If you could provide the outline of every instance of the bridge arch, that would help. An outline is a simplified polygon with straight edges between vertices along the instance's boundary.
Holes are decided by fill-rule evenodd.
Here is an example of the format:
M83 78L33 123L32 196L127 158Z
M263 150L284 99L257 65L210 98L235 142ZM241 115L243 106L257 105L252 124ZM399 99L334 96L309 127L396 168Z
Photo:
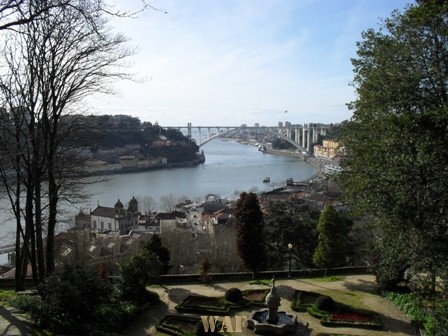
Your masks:
M265 133L269 134L282 139L286 141L298 149L302 152L308 152L307 150L298 143L286 136L280 133L274 131L266 127L255 127L257 128L252 127L240 126L242 127L238 127L230 129L220 132L218 128L218 133L208 138L204 141L199 144L199 148L211 141L215 139L231 133L236 131L245 129L261 131Z

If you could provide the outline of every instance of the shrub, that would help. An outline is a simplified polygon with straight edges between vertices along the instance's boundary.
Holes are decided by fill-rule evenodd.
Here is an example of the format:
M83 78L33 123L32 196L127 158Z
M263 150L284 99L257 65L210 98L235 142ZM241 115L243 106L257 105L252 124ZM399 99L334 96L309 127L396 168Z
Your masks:
M201 261L199 266L199 270L201 275L200 277L201 281L205 284L209 283L211 279L211 275L210 277L209 272L210 270L212 265L207 257L203 257Z
M150 281L159 275L161 270L161 264L157 255L144 249L130 256L121 262L120 267L120 276L118 279L116 284L119 295L124 301L133 301L139 304L148 302L148 292L145 287L150 284Z
M14 307L23 311L29 314L32 320L38 322L41 314L42 308L42 301L40 296L36 295L18 295L9 302Z
M315 303L315 305L317 309L330 312L335 310L336 306L334 300L329 296L328 296L323 295L318 297Z
M38 287L38 291L42 299L42 303L38 318L41 327L48 328L57 333L84 334L88 331L91 324L95 322L95 313L100 305L104 302L109 301L111 294L111 288L110 283L99 278L96 271L80 265L70 266L66 265L61 270L57 271Z
M97 312L97 331L112 332L120 331L126 327L131 319L139 312L138 308L135 304L127 302L121 302L119 303L107 303L100 306Z
M197 336L204 336L219 335L218 327L217 325L215 329L213 332L209 330L207 331L205 331L204 325L202 321L200 321L196 326L194 335Z
M242 300L243 298L243 294L241 290L237 288L229 288L225 293L225 299L228 301L236 303Z

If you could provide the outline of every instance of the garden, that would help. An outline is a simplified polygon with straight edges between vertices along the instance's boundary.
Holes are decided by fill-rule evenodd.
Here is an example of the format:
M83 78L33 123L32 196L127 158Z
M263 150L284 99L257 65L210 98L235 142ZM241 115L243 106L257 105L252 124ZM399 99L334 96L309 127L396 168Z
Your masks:
M228 316L234 312L246 308L263 305L270 288L258 289L247 289L242 291L237 288L233 287L227 289L224 296L209 296L189 295L179 304L175 308L180 313L203 315L209 316L222 315ZM209 330L209 326L204 327L203 323L199 316L193 317L194 316L176 315L168 314L157 324L156 329L160 332L170 335L178 336L201 335L205 330ZM221 327L221 323L217 320L217 325L211 328L211 332L216 331L217 335L225 334Z
M309 329L305 330L304 335L395 335L415 335L415 329L409 319L391 303L383 297L375 292L376 286L374 276L369 275L341 277L325 283L320 279L301 279L281 280L277 282L277 289L281 299L281 310L291 312L295 308L298 319L304 325L309 324ZM134 325L127 329L125 335L155 335L159 336L172 335L180 336L189 335L194 335L194 328L201 322L200 317L205 315L218 316L221 321L224 316L244 315L248 316L252 310L258 309L260 305L264 306L264 297L270 288L262 283L241 282L235 283L173 285L150 289L158 293L163 304L163 308L155 320L154 307L137 318ZM238 287L245 298L256 297L250 305L243 304L236 308L226 302L225 295L228 289ZM315 317L308 312L307 308L312 307L320 296L334 298L335 309L331 311L313 309L323 315ZM207 312L207 306L214 310L225 307L229 309L229 314L218 314ZM253 335L252 331L245 330L245 335ZM228 333L228 335L241 335L237 333ZM150 318L154 323L148 323ZM189 312L182 312L185 308ZM166 326L171 330L167 332ZM195 314L194 309L199 309Z
M378 315L369 311L356 309L340 303L335 302L330 296L322 295L318 293L296 290L291 305L291 307L294 311L305 312L318 319L322 325L330 327L348 327L374 329L381 329L382 327L381 321Z

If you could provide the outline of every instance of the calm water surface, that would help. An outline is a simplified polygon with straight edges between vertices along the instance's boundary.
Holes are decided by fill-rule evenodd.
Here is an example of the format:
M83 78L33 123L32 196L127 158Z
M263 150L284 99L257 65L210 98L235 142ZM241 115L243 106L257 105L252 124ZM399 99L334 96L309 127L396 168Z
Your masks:
M88 193L93 195L86 203L67 208L69 218L80 209L88 211L94 208L98 203L105 206L113 206L119 197L125 205L134 196L150 196L157 204L161 196L186 197L195 200L199 200L209 193L219 194L222 198L235 199L242 191L265 191L285 184L287 178L302 180L312 175L317 170L308 164L296 158L266 154L259 151L255 146L239 144L233 141L227 141L216 139L202 146L206 157L206 163L193 167L166 169L127 174L109 175L107 181L90 185L85 189ZM1 200L0 205L2 209L0 231L0 235L6 238L14 227L14 222L9 219L9 205L5 200ZM265 176L270 176L271 182L266 184L262 182Z

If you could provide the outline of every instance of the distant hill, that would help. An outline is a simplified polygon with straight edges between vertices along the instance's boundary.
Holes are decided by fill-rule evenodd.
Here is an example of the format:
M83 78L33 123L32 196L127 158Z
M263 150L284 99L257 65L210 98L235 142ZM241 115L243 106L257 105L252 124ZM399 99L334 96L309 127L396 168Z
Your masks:
M70 136L66 138L65 142L76 142L77 145L89 147L94 154L98 149L111 149L128 145L140 145L140 151L143 156L162 156L167 158L169 163L178 163L191 161L197 159L197 153L199 149L194 140L191 140L177 129L166 129L156 123L142 122L138 118L126 115L102 115L98 116L92 115L87 116L81 115L72 115L64 117L63 123L68 127L66 129L70 128Z

